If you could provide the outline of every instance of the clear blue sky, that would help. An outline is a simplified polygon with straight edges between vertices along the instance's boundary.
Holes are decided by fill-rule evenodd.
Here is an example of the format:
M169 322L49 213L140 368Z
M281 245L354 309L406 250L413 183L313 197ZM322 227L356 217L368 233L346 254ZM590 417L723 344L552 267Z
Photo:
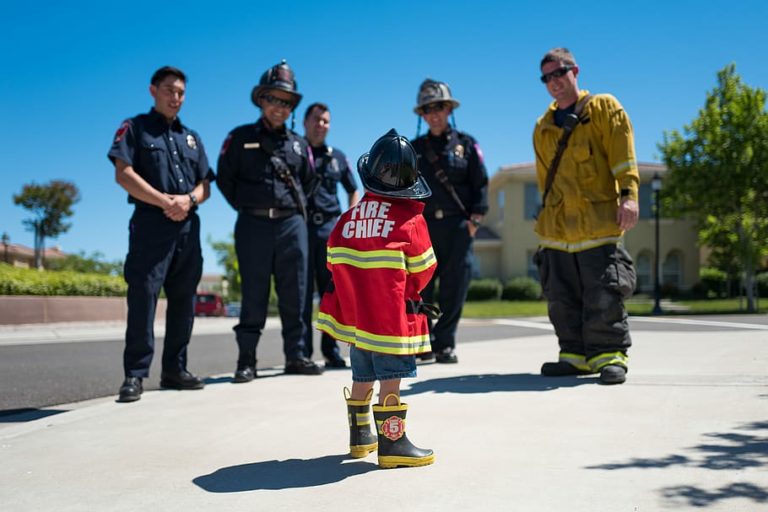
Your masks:
M9 233L12 242L32 246L33 238L21 223L30 214L11 201L25 183L65 179L75 182L81 192L69 232L46 243L72 253L101 251L109 261L125 258L130 208L105 155L122 120L150 109L149 78L156 68L170 63L188 73L187 98L181 113L182 121L200 133L214 167L222 141L232 127L256 120L259 111L250 103L250 91L263 71L285 57L294 69L304 99L299 112L312 101L323 101L331 106L332 124L328 142L346 152L352 162L390 127L413 137L417 120L412 111L419 83L427 76L448 82L462 105L456 112L458 127L478 138L491 174L502 165L532 161L531 136L533 123L551 101L539 79L538 63L545 50L558 45L572 49L581 67L579 86L595 92L613 92L627 109L635 127L638 157L642 161L659 161L656 145L665 130L680 129L697 115L707 92L716 85L716 72L732 61L747 85L768 89L768 67L765 60L767 1L528 2L486 1L394 2L335 1L237 2L26 2L4 1L0 27L0 230ZM214 186L212 199L200 209L206 273L220 271L206 239L223 240L233 231L235 215ZM299 117L296 130L303 134Z

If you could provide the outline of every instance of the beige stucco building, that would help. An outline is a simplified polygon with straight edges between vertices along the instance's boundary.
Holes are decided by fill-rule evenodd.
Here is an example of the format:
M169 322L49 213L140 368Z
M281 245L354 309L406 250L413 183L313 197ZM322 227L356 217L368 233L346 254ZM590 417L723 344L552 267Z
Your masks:
M541 199L536 182L534 163L525 163L502 167L492 176L489 186L489 211L484 222L484 226L475 242L475 276L499 278L503 281L519 276L537 277L536 267L532 262L532 257L537 247L537 238L534 232L534 216L538 209ZM660 224L660 282L676 286L679 290L687 290L699 280L700 253L697 242L697 235L690 221L664 218L662 210ZM635 261L638 274L638 292L652 292L654 283L655 233L651 179L657 174L663 179L666 169L662 164L640 163L640 219L637 226L625 235L624 245Z

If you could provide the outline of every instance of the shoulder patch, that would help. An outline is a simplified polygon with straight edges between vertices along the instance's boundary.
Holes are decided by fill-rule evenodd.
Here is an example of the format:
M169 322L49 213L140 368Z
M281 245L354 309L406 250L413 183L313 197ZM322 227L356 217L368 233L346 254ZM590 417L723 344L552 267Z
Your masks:
M125 120L118 129L115 134L114 143L118 143L121 142L125 135L132 125L131 120Z
M484 163L484 156L482 151L478 143L474 143L473 145L476 152L478 156L478 158L481 164Z

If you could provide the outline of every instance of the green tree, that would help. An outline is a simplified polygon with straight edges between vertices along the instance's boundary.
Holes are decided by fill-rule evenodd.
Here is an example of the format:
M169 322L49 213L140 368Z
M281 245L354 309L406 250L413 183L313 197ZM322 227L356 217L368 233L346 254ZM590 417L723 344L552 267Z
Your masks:
M658 146L669 172L665 180L662 207L671 216L685 216L694 220L699 231L699 241L713 249L711 264L727 272L738 272L746 287L748 311L755 311L754 290L755 271L761 260L768 252L768 115L765 109L766 92L743 84L732 63L719 72L717 86L706 95L706 101L697 118L683 128L682 134L676 130L664 133L663 142Z
M227 296L228 300L239 300L241 296L241 284L238 259L235 251L233 235L230 234L228 241L214 241L209 237L207 241L211 246L216 254L217 261L225 270L225 275L228 282L228 287Z
M28 230L34 232L35 267L39 269L43 266L44 243L46 238L55 238L59 235L68 231L72 224L65 223L64 219L73 215L72 205L80 200L79 190L73 183L61 180L54 180L44 185L39 185L35 183L24 185L20 194L13 196L14 203L32 212L35 217L22 221Z
M104 261L104 254L98 251L94 252L88 257L83 250L77 254L70 254L63 258L52 260L47 263L47 268L53 270L66 270L83 273L103 274L117 276L121 275L123 270L123 261L108 262Z

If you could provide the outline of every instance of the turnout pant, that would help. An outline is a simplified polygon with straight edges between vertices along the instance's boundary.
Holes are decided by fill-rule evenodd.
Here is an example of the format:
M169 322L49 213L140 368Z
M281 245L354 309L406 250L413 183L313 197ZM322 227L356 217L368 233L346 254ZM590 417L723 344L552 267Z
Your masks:
M633 293L636 282L636 276L631 257L623 248L610 244L578 252L570 253L548 248L540 249L536 256L543 292L548 302L548 314L557 335L560 348L560 360L571 363L575 366L596 371L609 363L627 367L627 350L631 345L627 313L622 300Z

